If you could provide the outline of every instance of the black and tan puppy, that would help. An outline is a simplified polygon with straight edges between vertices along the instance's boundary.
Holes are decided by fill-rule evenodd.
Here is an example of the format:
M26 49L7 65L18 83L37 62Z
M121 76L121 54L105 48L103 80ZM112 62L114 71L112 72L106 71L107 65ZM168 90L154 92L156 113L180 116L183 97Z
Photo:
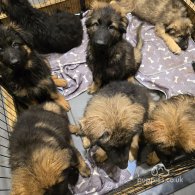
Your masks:
M33 38L34 47L38 52L43 53L49 53L53 52L64 53L73 48L79 46L82 42L83 34L83 30L81 22L79 16L74 16L76 15L70 13L64 12L55 13L51 15L32 7L32 6L28 0L0 0L0 10L6 14L7 14L10 20L20 26L24 30L32 34Z
M123 38L123 34L127 32L126 31L128 24L128 20L122 10L118 5L112 5L107 3L99 2L94 2L92 5L92 9L89 13L86 23L87 31L89 39L87 49L87 63L93 75L93 82L88 89L89 93L93 93L97 91L100 87L112 81L117 80L125 80L135 75L141 63L141 50L142 46L141 31L141 27L139 28L137 45L135 48L127 41Z
M126 12L131 12L140 18L146 21L155 25L156 35L162 38L170 50L171 51L176 54L180 54L181 50L186 50L188 46L188 42L192 29L192 24L191 20L187 16L187 11L183 0L119 0L119 4L125 8ZM115 4L114 0L112 4Z
M32 43L32 39L31 35L14 25L5 26L1 25L0 28L0 75L1 73L0 83L14 98L17 104L22 108L28 108L30 105L52 100L56 102L61 105L64 109L69 110L70 108L68 102L64 98L64 97L57 92L57 89L51 77L51 71L48 65L44 59L33 49Z
M51 102L46 102L44 104L32 107L28 110L22 113L18 119L10 138L10 161L12 177L12 184L11 195L46 195L50 194L57 195L72 194L68 188L68 183L75 184L78 180L78 171L82 176L87 177L90 175L90 170L83 159L81 155L72 144L71 136L69 131L70 127L66 112L58 104Z
M162 161L170 161L179 153L185 152L186 153L191 153L195 152L195 97L190 95L177 95L179 96L174 96L169 99L162 102L157 105L151 113L149 117L149 121L144 124L144 135L147 141L153 146L156 151L158 156L160 157ZM149 164L153 164L151 161Z
M80 120L81 130L79 133L87 137L84 137L84 146L97 145L99 147L94 157L97 162L101 162L107 159L122 169L126 168L129 160L133 160L136 158L136 154L138 147L138 139L139 135L142 131L142 126L147 117L147 113L149 105L148 91L144 88L140 86L130 83L126 81L119 81L117 82L112 82L101 89L88 103L85 110L83 118Z

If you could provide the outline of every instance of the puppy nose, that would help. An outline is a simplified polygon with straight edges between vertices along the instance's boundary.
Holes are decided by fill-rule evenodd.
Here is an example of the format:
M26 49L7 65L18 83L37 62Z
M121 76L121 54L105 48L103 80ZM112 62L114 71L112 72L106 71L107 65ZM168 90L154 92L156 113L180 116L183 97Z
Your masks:
M106 43L102 40L98 40L94 43L96 43L96 45L101 46L106 46Z
M19 61L17 58L13 57L10 59L10 64L13 65L17 64Z

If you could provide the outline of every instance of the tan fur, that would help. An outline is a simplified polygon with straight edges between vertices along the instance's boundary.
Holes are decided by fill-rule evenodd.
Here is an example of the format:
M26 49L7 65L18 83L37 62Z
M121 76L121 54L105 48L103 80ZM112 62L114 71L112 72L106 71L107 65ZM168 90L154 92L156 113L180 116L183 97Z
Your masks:
M116 3L114 2L110 2L110 3L109 7L110 6L118 13L122 16L125 16L126 15L125 10L124 8L120 6ZM91 5L91 9L94 10L101 9L108 6L108 3L101 1L94 1Z
M102 84L101 79L100 80L97 76L94 81L92 83L88 88L88 92L89 94L93 94L99 90Z
M13 171L12 180L12 195L42 195L44 192L43 188L44 189L45 189L54 185L60 182L64 179L61 175L63 170L64 170L70 166L70 157L67 149L61 150L59 149L57 150L50 148L45 147L45 148L35 150L32 155L31 162L31 164L26 167L21 167Z
M160 162L160 160L157 155L156 152L152 152L148 154L146 162L148 165L153 166Z
M61 78L58 78L57 75L52 75L51 77L53 81L57 87L66 87L67 85L67 81Z
M49 111L53 112L57 114L58 114L62 113L60 112L60 108L57 104L50 102L46 102L43 107L43 109Z
M26 68L31 68L32 66L32 61L30 60L29 59L26 65Z
M57 104L61 106L67 111L71 110L70 109L70 106L67 100L66 101L63 95L62 96L59 92L55 94L53 94L55 93L51 94L53 100L54 98L54 100Z
M23 46L23 47L26 51L29 56L31 53L31 49L26 45Z
M95 160L95 162L99 163L103 163L106 159L107 161L107 154L106 153L102 148L98 147L93 156L93 157Z
M139 135L137 134L133 137L129 153L129 160L132 161L137 159L137 155L139 147Z
M144 135L148 141L154 144L160 144L161 149L163 150L170 147L175 148L181 148L188 153L189 152L195 151L195 97L186 95L179 95L172 98L166 101L160 102L153 111L150 116L150 120L144 124Z
M102 134L105 130L109 131L114 141L113 145L124 140L120 140L125 134L130 133L133 129L134 125L142 121L145 110L142 106L136 103L133 104L127 97L121 94L118 94L110 98L102 96L96 96L90 104L86 110L84 118L80 121L82 128L84 134L88 137L93 140L97 140ZM127 133L124 129L126 129Z

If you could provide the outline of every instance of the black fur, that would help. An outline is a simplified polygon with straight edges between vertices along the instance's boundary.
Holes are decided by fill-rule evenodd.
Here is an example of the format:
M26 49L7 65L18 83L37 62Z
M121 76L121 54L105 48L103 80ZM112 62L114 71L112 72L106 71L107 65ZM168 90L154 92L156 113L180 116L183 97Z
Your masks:
M64 180L60 183L46 190L45 195L52 195L56 194L60 195L67 194L72 194L68 188L68 183L75 185L78 179L78 171L76 167L78 163L78 161L75 150L70 144L71 137L68 126L69 124L66 112L60 107L60 113L58 114L51 111L48 111L43 108L44 104L43 105L35 106L24 112L20 115L12 133L10 139L10 163L12 171L25 166L29 169L31 161L32 153L37 149L48 147L52 147L57 150L62 149L68 149L71 156L71 163L70 167L63 172ZM55 140L53 143L49 141L48 142L44 140L45 137L49 137ZM47 127L36 127L37 123L47 124ZM51 126L51 129L46 128Z
M141 86L137 84L130 83L126 81L122 81L118 82L112 82L101 89L100 90L98 93L99 95L111 97L119 93L125 94L134 104L136 102L140 104L147 110L148 110L149 104L148 106L149 98L149 92L146 88Z
M48 14L32 7L28 0L3 0L0 6L1 10L8 15L11 21L19 25L23 29L33 35L34 48L41 53L49 53L53 52L64 53L71 49L80 45L82 41L83 35L83 30L81 22L79 16L76 16L70 13L62 12L51 15Z
M19 107L23 108L27 108L34 103L41 103L47 100L54 100L53 94L57 94L57 89L50 77L51 73L50 69L46 63L31 47L31 35L23 31L18 31L11 26L10 27L0 26L0 75L1 73L0 83L14 98ZM27 50L31 51L29 54Z
M131 76L134 76L139 68L141 61L137 62L134 56L134 49L132 45L128 41L123 38L123 35L126 31L128 24L128 20L125 16L121 16L120 13L116 12L110 5L99 9L94 9L87 19L86 22L87 31L89 38L87 49L87 63L93 75L93 80L96 84L96 80L101 80L101 84L104 85L114 80L124 80Z
M192 67L195 73L195 61L192 62Z

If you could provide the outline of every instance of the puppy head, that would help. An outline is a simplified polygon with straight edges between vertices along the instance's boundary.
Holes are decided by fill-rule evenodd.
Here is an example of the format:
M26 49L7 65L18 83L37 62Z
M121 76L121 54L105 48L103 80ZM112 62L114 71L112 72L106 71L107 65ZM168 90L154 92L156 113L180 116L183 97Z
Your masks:
M89 138L92 144L97 145L104 149L106 152L109 160L116 165L123 169L127 167L128 161L130 144L132 139L134 135L140 131L140 126L143 122L143 117L145 112L144 108L140 105L136 103L131 102L129 98L122 94L118 94L112 97L108 97L97 95L90 101L85 111L84 118L80 120L81 128L85 136Z
M157 150L167 155L172 155L176 154L180 151L183 151L187 153L195 152L195 122L194 118L195 114L195 97L188 95L178 95L160 103L156 107L151 114L150 119L148 122L144 124L144 135L148 142L155 146Z
M181 18L174 20L171 24L166 27L166 32L172 37L182 50L186 50L188 48L188 44L189 40L192 30L193 25L192 24L191 20L187 18Z
M6 26L6 27L2 25L0 27L0 60L6 67L11 69L14 70L22 68L24 68L27 63L28 59L28 57L31 53L32 40L32 36L26 32L25 32L13 24L12 25Z
M118 5L105 3L101 2L94 2L92 5L92 11L90 11L88 17L86 21L87 32L89 37L90 42L94 45L95 48L100 49L104 49L109 47L113 45L117 42L121 40L122 38L123 33L125 33L128 25L128 20L123 12L122 7L121 9Z
M34 150L28 165L13 170L12 175L12 190L11 194L14 195L22 194L29 195L43 195L45 192L55 190L59 192L63 189L68 191L68 186L69 180L72 176L71 172L72 168L76 167L78 163L73 149L67 148L62 150L59 148L46 147L44 148ZM76 182L78 177L78 173L76 176ZM51 190L49 189L54 188Z

